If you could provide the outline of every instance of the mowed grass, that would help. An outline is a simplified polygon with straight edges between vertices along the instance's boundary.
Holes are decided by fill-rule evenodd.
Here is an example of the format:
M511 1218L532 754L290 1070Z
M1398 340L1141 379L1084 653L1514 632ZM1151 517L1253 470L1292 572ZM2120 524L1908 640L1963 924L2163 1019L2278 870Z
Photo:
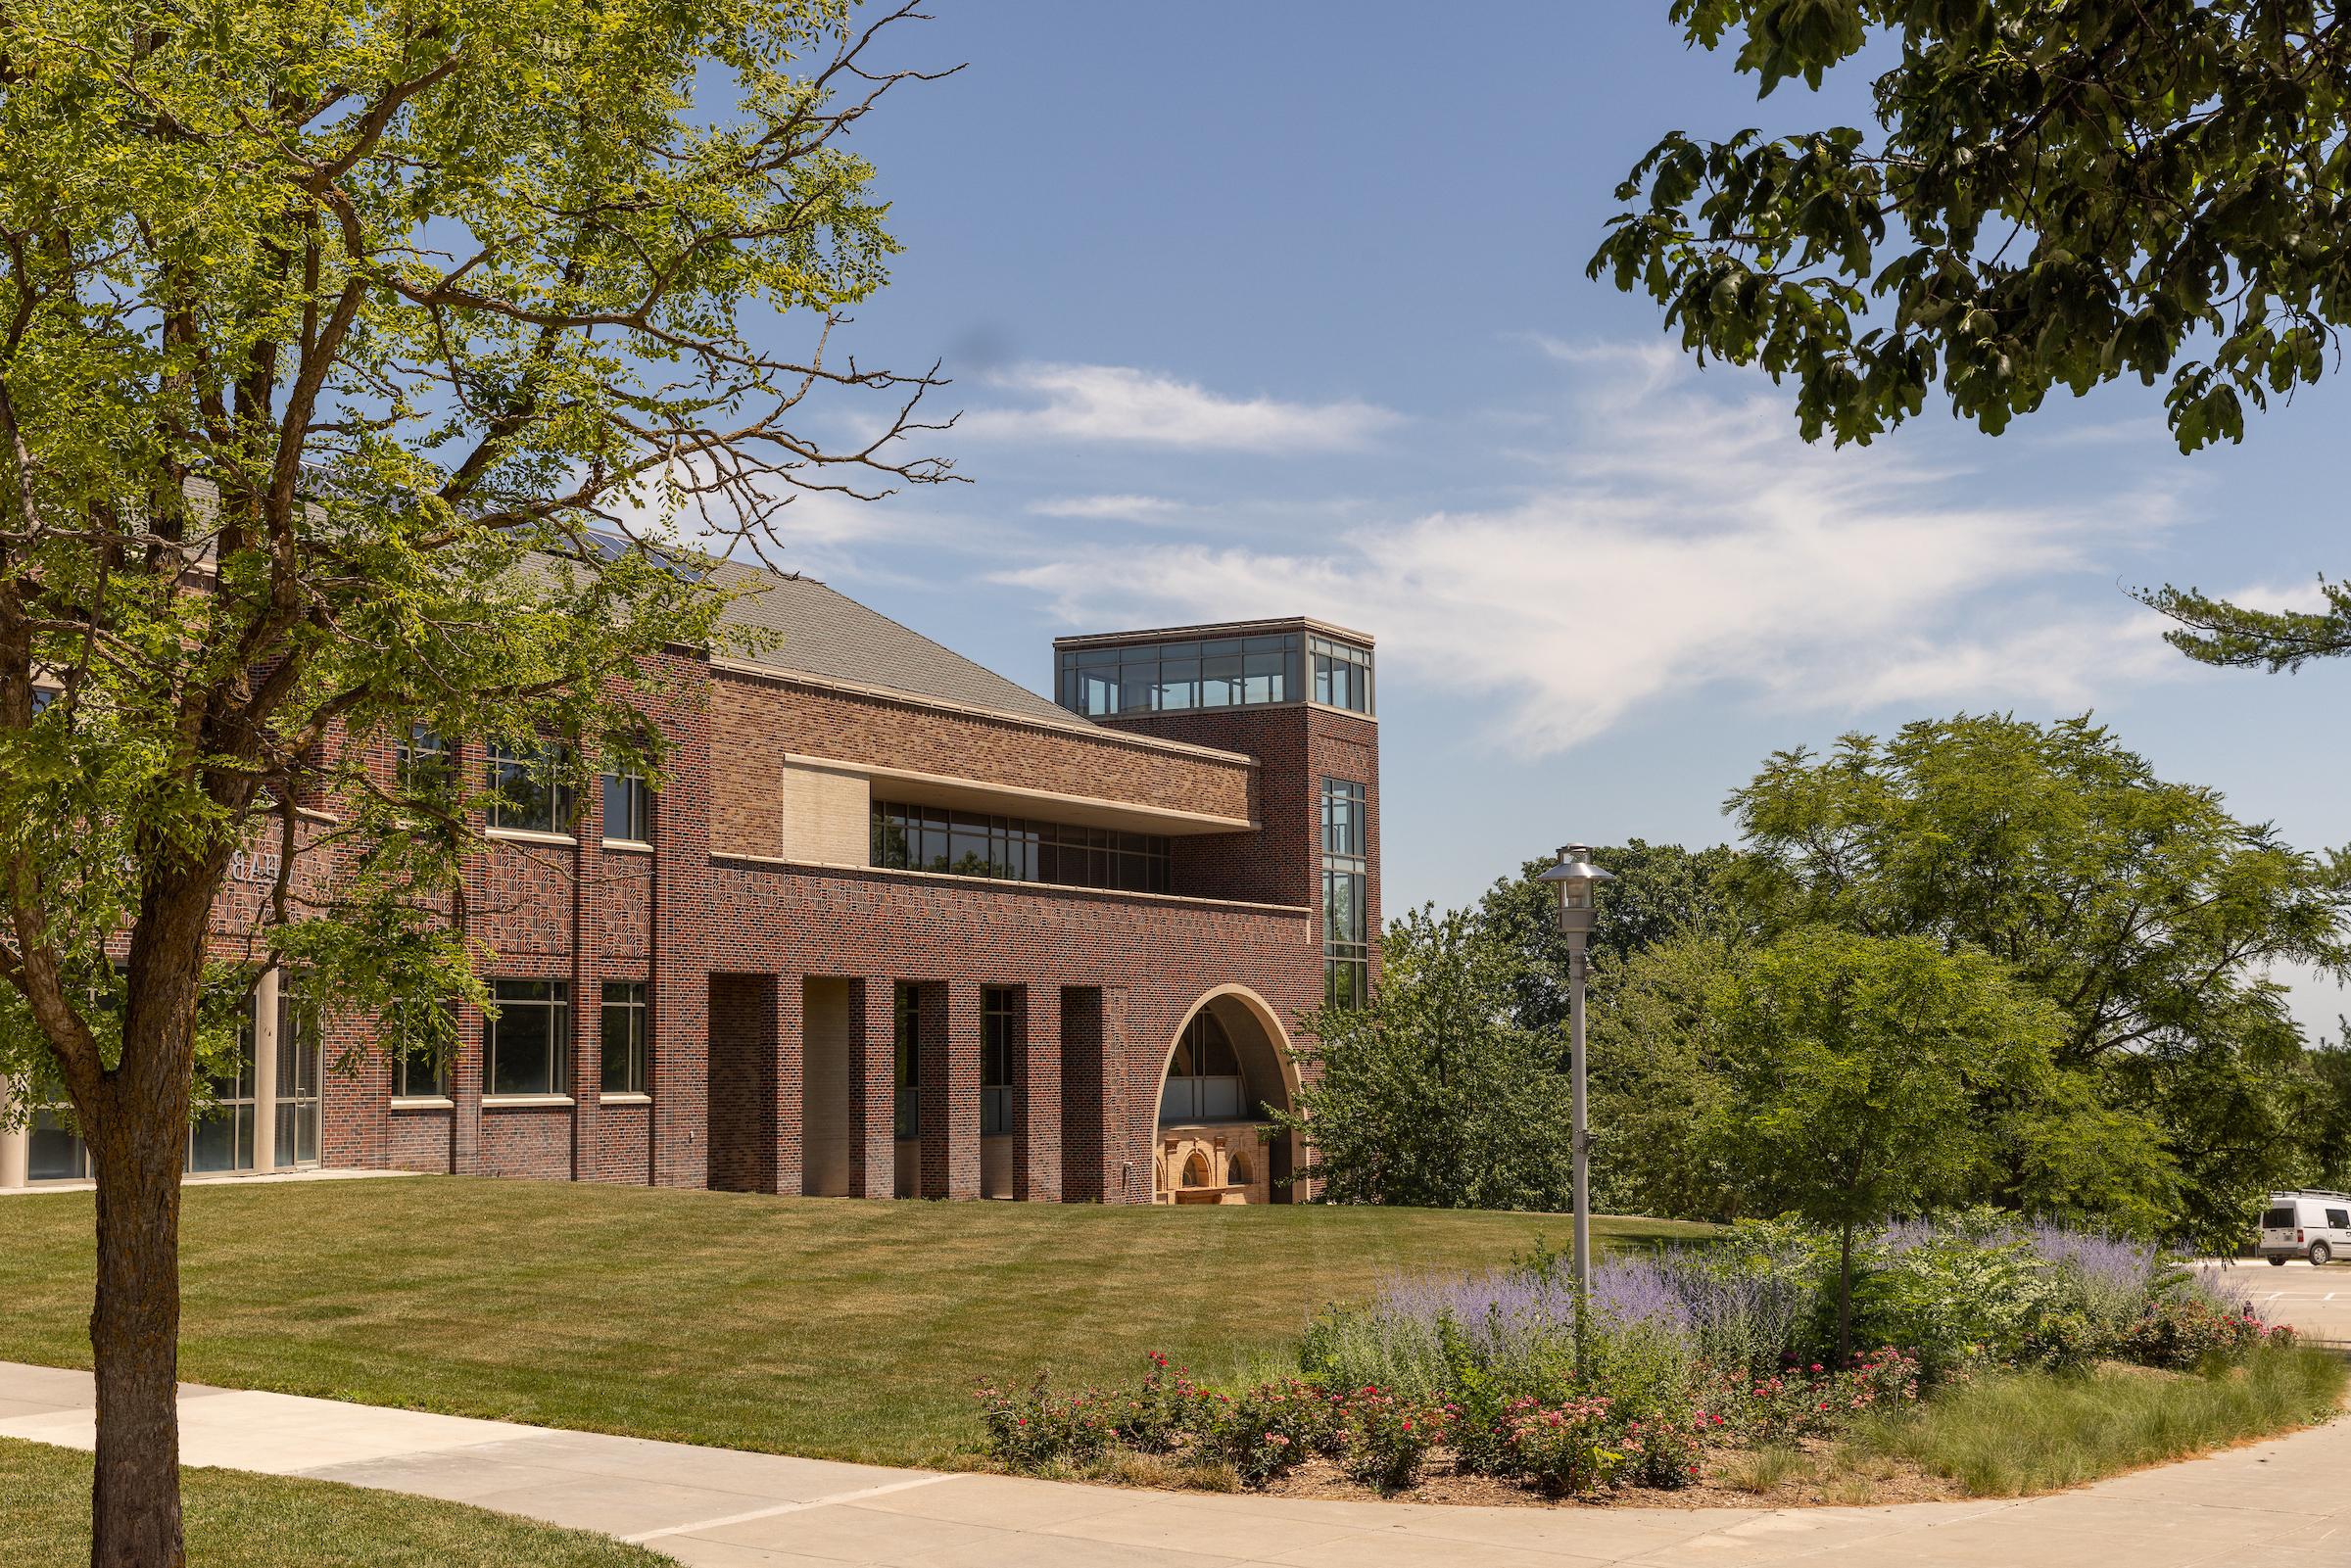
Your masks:
M469 1506L327 1483L192 1467L182 1472L183 1523L190 1561L208 1568L662 1568L673 1559L595 1534L559 1529ZM10 1568L79 1568L89 1562L91 1456L74 1450L0 1438L0 1537Z
M2323 1421L2340 1408L2351 1370L2335 1353L2299 1348L2258 1350L2243 1367L2198 1376L2162 1375L2114 1365L2076 1375L2019 1372L1988 1376L1926 1401L1915 1411L1861 1427L1850 1443L1856 1450L1897 1456L1954 1480L1972 1497L2018 1497L2061 1489L2119 1472L2179 1459Z
M1067 1384L1133 1378L1155 1349L1215 1379L1283 1352L1323 1303L1364 1299L1389 1273L1482 1269L1569 1231L1564 1216L1299 1206L1141 1208L797 1199L449 1177L188 1188L184 1210L181 1376L189 1380L662 1439L884 1463L946 1464L970 1455L981 1433L970 1394L976 1377L1024 1381L1045 1366ZM0 1359L86 1367L93 1249L91 1197L84 1192L0 1199ZM1595 1218L1603 1246L1705 1232L1674 1222Z

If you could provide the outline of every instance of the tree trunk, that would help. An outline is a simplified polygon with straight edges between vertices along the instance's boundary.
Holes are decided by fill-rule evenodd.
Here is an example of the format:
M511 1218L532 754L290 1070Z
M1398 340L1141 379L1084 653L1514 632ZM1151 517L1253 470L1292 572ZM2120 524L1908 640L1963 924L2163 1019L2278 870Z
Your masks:
M1851 1296L1852 1280L1852 1225L1848 1221L1841 1226L1841 1259L1838 1314L1838 1334L1837 1364L1843 1370L1850 1365Z
M121 1095L104 1126L92 1126L91 1154L97 1181L97 1280L90 1333L96 1375L96 1458L92 1512L92 1568L179 1568L184 1565L176 1416L176 1352L180 1307L177 1247L186 1114L184 1087L175 1105L136 1105L131 1095Z

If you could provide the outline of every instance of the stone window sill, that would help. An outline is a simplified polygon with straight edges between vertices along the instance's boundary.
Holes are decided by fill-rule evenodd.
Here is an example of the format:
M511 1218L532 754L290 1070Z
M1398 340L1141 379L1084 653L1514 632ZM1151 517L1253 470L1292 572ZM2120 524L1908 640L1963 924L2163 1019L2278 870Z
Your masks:
M616 838L606 838L601 841L601 846L607 850L648 855L654 853L654 846L650 842L640 840Z
M480 1103L486 1109L543 1107L569 1107L576 1104L572 1096L557 1094L506 1094L503 1095L485 1095Z
M639 1106L649 1105L652 1097L648 1093L636 1092L607 1092L600 1095L600 1103L603 1105Z
M450 1110L455 1108L455 1100L444 1096L394 1096L390 1102L390 1109L395 1111L413 1110Z
M484 830L485 837L496 840L565 846L576 845L577 839L571 834L517 829L490 827Z

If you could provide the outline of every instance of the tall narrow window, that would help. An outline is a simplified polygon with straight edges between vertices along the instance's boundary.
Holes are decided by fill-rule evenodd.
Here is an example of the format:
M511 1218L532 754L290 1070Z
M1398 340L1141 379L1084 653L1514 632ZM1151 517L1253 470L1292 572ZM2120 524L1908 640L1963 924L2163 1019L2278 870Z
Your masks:
M893 1000L894 1066L894 1137L909 1140L920 1135L920 1072L921 1069L920 995L918 987L905 981L895 982Z
M485 784L493 793L487 808L487 826L496 830L568 833L573 814L566 748L550 742L531 739L518 741L494 741L487 747Z
M563 981L502 979L492 981L492 999L499 1013L485 1024L485 1089L491 1095L552 1095L567 1093L568 987Z
M1018 1036L1020 992L1011 987L990 987L983 988L981 1073L982 1134L985 1135L1007 1134L1012 1132L1015 1089L1014 1066Z
M602 776L603 840L650 845L653 832L653 794L646 776L632 769L622 769Z
M605 982L602 987L601 1012L601 1091L605 1095L646 1093L647 1084L647 1048L649 1018L646 985L641 982Z
M388 1011L385 1018L389 1039L403 1043L392 1047L393 1093L396 1098L441 1099L449 1096L449 1059L446 1049L436 1049L435 1041L447 1042L454 1037L454 1004L446 1000L431 999L397 1004L409 1011L407 1017Z
M253 1169L255 1149L256 1084L256 1000L249 996L239 1013L237 1056L212 1078L213 1108L191 1126L186 1166L191 1173Z
M1321 825L1323 924L1326 964L1326 1004L1335 1008L1362 1007L1368 1001L1368 955L1367 894L1367 842L1365 789L1361 783L1325 778L1321 785Z

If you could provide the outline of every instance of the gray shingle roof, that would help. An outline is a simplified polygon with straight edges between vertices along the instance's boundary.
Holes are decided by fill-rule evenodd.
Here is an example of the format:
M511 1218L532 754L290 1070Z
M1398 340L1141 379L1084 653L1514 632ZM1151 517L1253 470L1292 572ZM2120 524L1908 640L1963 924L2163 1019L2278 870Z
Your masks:
M767 645L729 654L761 666L956 703L1064 727L1091 730L1095 728L1045 698L808 577L788 577L739 562L722 562L711 574L712 581L731 590L750 589L729 603L721 627L753 629L766 635Z

